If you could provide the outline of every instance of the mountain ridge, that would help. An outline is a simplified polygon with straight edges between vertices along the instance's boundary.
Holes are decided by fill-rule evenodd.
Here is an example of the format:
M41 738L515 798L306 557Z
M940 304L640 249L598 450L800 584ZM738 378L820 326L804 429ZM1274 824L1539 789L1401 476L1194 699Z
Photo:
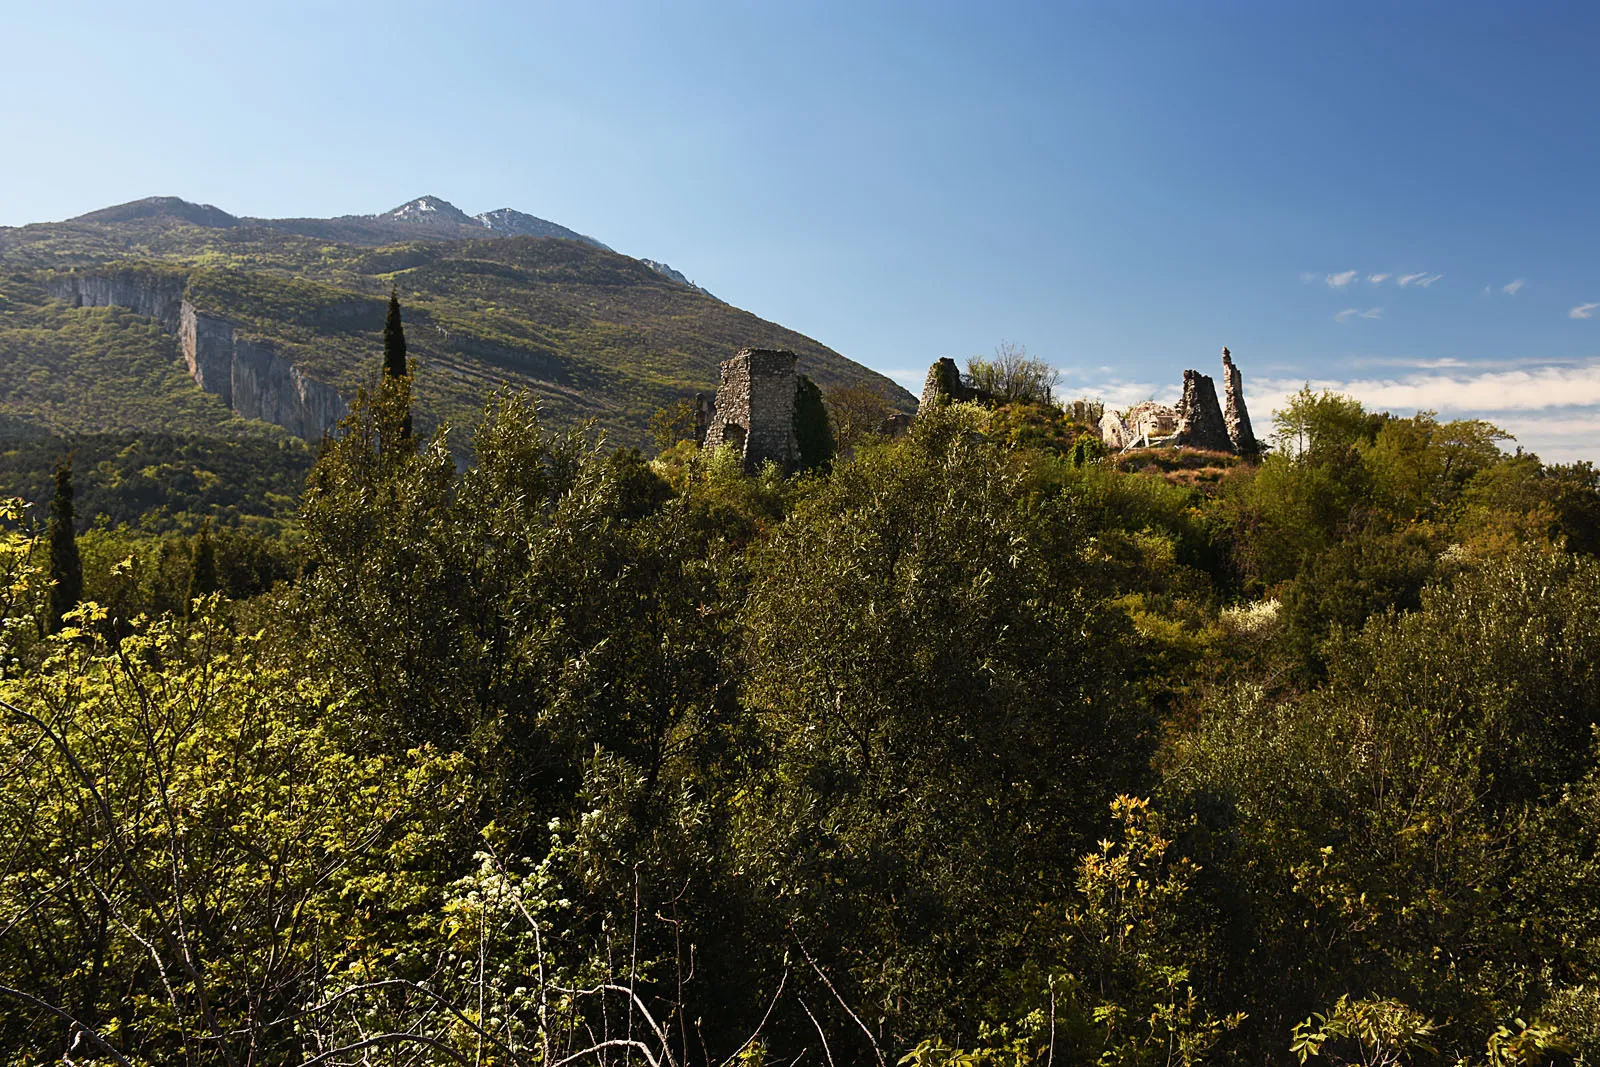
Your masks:
M95 210L67 219L65 223L112 223L167 217L204 227L225 229L260 226L311 237L382 244L426 234L430 237L471 239L488 235L500 237L528 236L549 237L578 241L606 251L616 251L597 239L552 221L507 206L471 215L447 200L428 193L382 212L328 217L298 217L272 218L234 215L218 207L171 196L152 196ZM714 295L662 261L644 257L632 257L671 279L708 296Z

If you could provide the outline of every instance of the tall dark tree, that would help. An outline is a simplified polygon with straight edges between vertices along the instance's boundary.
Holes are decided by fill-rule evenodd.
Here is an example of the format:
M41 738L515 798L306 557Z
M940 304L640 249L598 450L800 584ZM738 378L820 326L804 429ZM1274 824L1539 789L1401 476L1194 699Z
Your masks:
M795 432L800 454L800 464L803 469L820 469L830 466L835 452L835 443L827 410L819 387L806 375L798 375L796 381L795 407L793 416Z
M83 595L83 570L74 532L74 492L70 457L58 463L55 473L55 488L51 506L48 529L50 592L46 612L45 627L46 633L55 633L61 628L63 616L78 604Z
M384 376L386 385L408 380L407 350L397 289L392 289L384 331ZM402 440L411 438L412 422L408 404L408 409L404 417L401 436Z
M195 544L191 561L190 576L185 605L191 605L195 599L206 596L217 591L219 585L214 544L210 534L210 523L208 519L202 525Z

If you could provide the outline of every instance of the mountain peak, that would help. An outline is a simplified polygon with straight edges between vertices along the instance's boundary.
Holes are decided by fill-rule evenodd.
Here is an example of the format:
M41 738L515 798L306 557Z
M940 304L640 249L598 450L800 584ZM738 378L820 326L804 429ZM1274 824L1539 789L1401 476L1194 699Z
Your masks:
M502 208L472 216L472 220L495 234L510 236L555 237L580 241L611 252L609 247L594 239L553 222L510 208Z
M424 195L401 205L387 212L374 216L375 219L418 223L431 226L444 225L469 225L474 221L456 206L436 196Z
M90 212L68 220L74 222L115 223L151 218L171 218L201 226L217 228L230 228L240 225L240 220L227 212L208 204L199 204L169 196L157 196L140 199Z

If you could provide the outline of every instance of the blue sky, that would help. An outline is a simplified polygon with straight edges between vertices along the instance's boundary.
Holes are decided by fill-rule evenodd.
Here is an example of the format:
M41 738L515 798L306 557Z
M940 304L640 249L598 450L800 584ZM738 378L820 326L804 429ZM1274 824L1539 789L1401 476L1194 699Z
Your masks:
M1006 339L1059 366L1072 388L1118 402L1174 395L1184 366L1215 374L1220 347L1232 347L1257 413L1304 380L1348 390L1376 407L1491 417L1548 459L1600 458L1600 9L1592 5L1131 3L1079 4L664 3L502 4L27 4L1 0L0 226L58 219L144 195L176 195L259 217L376 212L429 192L474 212L510 205L589 233L622 252L665 260L731 302L801 331L914 387L934 357L980 354Z

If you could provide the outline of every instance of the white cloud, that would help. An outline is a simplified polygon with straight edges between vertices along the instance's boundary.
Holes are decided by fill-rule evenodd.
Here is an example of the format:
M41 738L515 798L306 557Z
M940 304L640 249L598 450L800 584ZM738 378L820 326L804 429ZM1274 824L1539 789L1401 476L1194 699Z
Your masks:
M1535 365L1511 369L1476 370L1458 359L1447 357L1411 364L1418 370L1389 377L1303 379L1271 376L1245 377L1246 400L1254 414L1258 433L1269 432L1271 412L1281 409L1303 385L1353 396L1370 411L1387 411L1404 416L1423 410L1437 411L1442 419L1484 418L1515 437L1506 447L1523 446L1550 463L1600 459L1600 359L1585 364ZM1109 408L1122 409L1148 398L1174 405L1179 398L1181 379L1175 374L1171 380L1155 383L1102 378L1099 384L1064 383L1061 396L1100 398Z
M1591 319L1595 310L1600 307L1600 303L1591 302L1578 305L1568 312L1569 319Z
M1580 410L1574 411L1518 414L1505 418L1488 420L1514 436L1517 443L1536 453L1546 462L1563 463L1598 459L1595 441L1600 438L1600 409Z
M1083 397L1100 400L1110 409L1123 409L1145 400L1154 399L1173 404L1177 402L1181 384L1181 377L1177 385L1169 383L1132 382L1112 379L1093 384L1064 383L1057 391L1057 396L1074 398Z
M1600 361L1580 365L1538 366L1523 369L1462 373L1460 360L1431 361L1440 368L1457 368L1455 373L1420 373L1385 379L1311 380L1279 378L1245 379L1249 407L1258 412L1280 410L1291 395L1307 384L1315 391L1326 389L1357 398L1369 410L1386 410L1402 416L1421 410L1436 410L1442 418L1484 418L1514 436L1516 442L1550 463L1600 459ZM1257 415L1258 433L1266 421Z
M1400 276L1397 283L1404 288L1414 284L1426 288L1430 286L1442 278L1442 274L1430 274L1424 271Z
M1360 272L1355 270L1349 270L1343 272L1327 275L1325 279L1328 286L1332 288L1344 288L1356 280Z
M1374 273L1368 275L1367 279L1369 283L1376 285L1380 284L1392 276L1388 273Z
M1550 366L1462 375L1418 374L1389 379L1328 380L1311 382L1313 389L1332 389L1355 397L1371 408L1399 413L1428 409L1459 412L1538 411L1554 408L1600 406L1600 362L1575 366ZM1296 391L1305 382L1286 380L1262 380L1261 389L1283 389L1286 394Z
M1525 280L1519 278L1507 284L1502 287L1502 292L1508 295L1516 295L1526 284Z
M1374 307L1366 310L1351 308L1340 311L1335 316L1336 321L1344 322L1354 318L1359 318L1371 320L1380 319L1384 310L1380 307Z

